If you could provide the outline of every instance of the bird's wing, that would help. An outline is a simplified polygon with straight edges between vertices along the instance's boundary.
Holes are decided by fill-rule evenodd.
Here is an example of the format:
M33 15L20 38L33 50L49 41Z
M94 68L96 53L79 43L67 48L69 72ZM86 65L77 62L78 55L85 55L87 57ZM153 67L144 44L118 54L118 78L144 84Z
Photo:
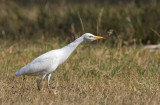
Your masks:
M16 73L17 77L19 75L27 74L31 75L29 74L33 75L31 74L35 75L38 75L42 72L46 71L52 67L52 66L57 65L58 61L57 53L54 53L57 51L54 51L50 52L52 51L48 52L38 57L28 64L22 68L17 72Z

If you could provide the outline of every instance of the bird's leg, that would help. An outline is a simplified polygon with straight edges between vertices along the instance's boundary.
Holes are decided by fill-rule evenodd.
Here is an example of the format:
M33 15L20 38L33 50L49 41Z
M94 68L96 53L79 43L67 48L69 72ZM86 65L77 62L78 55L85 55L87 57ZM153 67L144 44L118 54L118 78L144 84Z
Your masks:
M44 75L42 75L40 82L38 84L38 89L40 92L40 85L43 79L45 78L46 74Z
M25 88L25 79L26 79L24 74L23 76L23 82L22 87Z
M51 75L51 73L49 73L47 77L47 85L49 89L49 83Z

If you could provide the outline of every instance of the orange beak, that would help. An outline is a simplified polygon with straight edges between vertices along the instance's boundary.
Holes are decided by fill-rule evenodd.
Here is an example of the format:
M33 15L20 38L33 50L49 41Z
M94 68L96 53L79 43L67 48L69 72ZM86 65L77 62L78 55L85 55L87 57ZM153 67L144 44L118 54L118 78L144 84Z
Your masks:
M91 36L91 38L100 39L106 39L104 37L98 36Z

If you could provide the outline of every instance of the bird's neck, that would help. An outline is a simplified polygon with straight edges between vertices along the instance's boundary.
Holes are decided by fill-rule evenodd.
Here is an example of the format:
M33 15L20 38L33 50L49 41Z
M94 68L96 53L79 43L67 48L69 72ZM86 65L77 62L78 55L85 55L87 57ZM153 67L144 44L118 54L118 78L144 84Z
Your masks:
M83 42L84 42L84 38L82 37L81 37L77 39L66 46L62 48L66 54L67 57L74 51L77 46Z

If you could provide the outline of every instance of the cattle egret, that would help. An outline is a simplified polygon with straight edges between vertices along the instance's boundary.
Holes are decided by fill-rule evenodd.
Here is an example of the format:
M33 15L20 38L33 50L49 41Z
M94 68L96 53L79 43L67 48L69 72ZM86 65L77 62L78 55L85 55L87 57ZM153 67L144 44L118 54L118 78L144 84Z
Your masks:
M41 79L39 83L38 84L38 88L40 91L40 85L42 81L45 77L47 74L47 82L48 82L47 86L49 87L49 82L51 75L52 72L67 59L79 44L86 41L93 41L99 39L104 39L104 37L99 36L95 36L95 35L88 33L86 33L84 34L80 37L66 46L64 46L64 47L60 49L52 50L44 54L43 54L36 58L28 64L20 69L20 70L15 73L16 76L25 75L40 75L41 77Z

